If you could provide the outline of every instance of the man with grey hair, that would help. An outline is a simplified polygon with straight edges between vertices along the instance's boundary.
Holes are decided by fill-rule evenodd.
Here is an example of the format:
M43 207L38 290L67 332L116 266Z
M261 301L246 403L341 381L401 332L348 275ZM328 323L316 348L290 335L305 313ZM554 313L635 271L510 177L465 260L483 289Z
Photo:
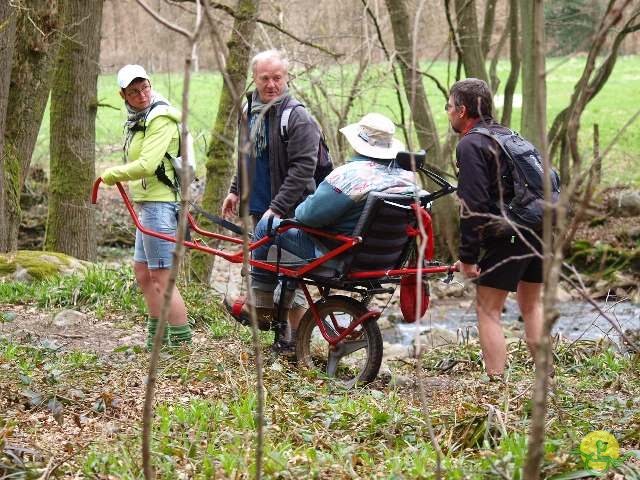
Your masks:
M269 217L282 218L291 216L296 206L315 190L314 176L321 133L317 124L301 103L291 96L288 90L288 61L280 50L267 50L257 54L251 61L252 75L256 89L247 94L247 104L240 120L237 170L222 206L222 215L228 219L238 214L243 181L238 177L243 163L247 171L248 199L248 210L255 226L260 219ZM299 291L289 315L290 328L294 334L304 310L305 300ZM256 307L269 309L274 307L272 295L256 298ZM282 114L288 110L287 134L285 139L280 130Z

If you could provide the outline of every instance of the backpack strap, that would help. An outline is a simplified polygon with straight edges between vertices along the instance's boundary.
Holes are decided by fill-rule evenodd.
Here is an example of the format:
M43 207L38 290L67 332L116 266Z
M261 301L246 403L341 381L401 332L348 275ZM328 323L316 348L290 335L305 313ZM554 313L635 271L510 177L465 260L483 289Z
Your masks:
M290 99L285 106L282 111L280 115L280 129L279 131L281 140L283 143L287 143L289 139L288 131L288 127L289 119L291 114L294 109L301 106L304 107L303 104L295 100Z
M506 148L500 136L493 132L489 129L485 127L474 127L467 133L477 133L488 137L494 140L500 146L502 150L510 161L513 162L513 158L510 153ZM510 135L515 135L519 136L515 131L508 129Z
M179 192L178 186L168 178L164 164L164 162L161 162L156 169L154 173L158 180L172 190L177 195ZM163 105L168 106L169 104L164 101L160 100L151 104L142 122L139 122L129 129L133 132L142 131L144 136L146 134L147 120L148 116L155 107ZM178 129L178 158L181 153L181 137L178 122L175 123ZM167 152L165 152L164 157L171 162L174 158Z

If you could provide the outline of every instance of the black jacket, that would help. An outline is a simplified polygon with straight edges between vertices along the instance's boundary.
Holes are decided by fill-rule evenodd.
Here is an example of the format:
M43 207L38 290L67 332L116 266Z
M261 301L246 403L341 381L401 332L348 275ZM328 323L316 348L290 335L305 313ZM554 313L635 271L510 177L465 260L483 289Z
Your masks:
M495 141L484 135L477 133L467 133L459 142L456 149L457 166L459 171L457 194L461 201L461 215L460 224L461 236L459 250L459 258L463 263L473 264L477 262L482 245L491 240L490 234L484 231L490 220L485 214L500 215L500 202L508 203L513 198L513 183L505 156L500 147ZM475 126L483 126L495 131L509 131L505 128L491 119L487 122L479 123Z
M271 187L272 197L270 208L282 216L290 216L301 201L315 191L315 181L313 177L317 161L318 149L320 138L320 130L314 119L309 114L304 107L299 107L292 110L288 125L288 142L283 142L280 136L280 121L282 112L292 97L287 95L279 106L269 109L267 114L269 159L271 176ZM247 133L247 117L244 113L240 123L239 136L240 140L239 152L243 151ZM238 175L242 154L238 154L238 169L230 187L230 192L240 195L240 186ZM255 160L252 155L249 164L249 186L255 169ZM253 92L249 92L246 97L250 99Z

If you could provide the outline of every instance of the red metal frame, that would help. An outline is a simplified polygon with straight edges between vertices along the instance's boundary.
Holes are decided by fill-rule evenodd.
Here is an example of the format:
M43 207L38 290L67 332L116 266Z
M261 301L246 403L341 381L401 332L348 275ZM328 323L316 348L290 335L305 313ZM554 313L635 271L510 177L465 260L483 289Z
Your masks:
M247 262L251 265L268 271L277 272L287 277L301 279L309 272L362 242L361 238L329 233L309 227L294 225L286 225L278 228L279 234L293 228L297 228L314 235L331 239L342 244L321 257L307 264L293 268L288 268L284 266L251 259ZM421 273L425 275L443 273L451 273L458 270L454 264L447 266L428 266L419 268L411 267L389 270L383 270L351 273L346 276L347 280L382 279L392 277L401 277ZM337 337L330 336L319 317L317 307L310 294L306 284L303 280L298 283L303 291L316 322L325 340L333 346L338 344L364 322L372 319L376 319L381 315L380 311L372 310L350 323L347 328L336 328L341 334ZM148 229L141 225L133 206L124 188L120 182L115 183L128 211L136 226L142 233L175 243L177 238ZM243 263L243 249L233 253L211 248L195 240L183 242L183 246L218 256L233 263ZM188 221L191 229L198 234L205 237L219 240L242 246L243 239L204 230L196 224L195 219L188 212ZM97 203L98 190L103 178L99 178L94 182L91 200L93 204ZM270 241L272 237L268 236L249 244L249 252Z

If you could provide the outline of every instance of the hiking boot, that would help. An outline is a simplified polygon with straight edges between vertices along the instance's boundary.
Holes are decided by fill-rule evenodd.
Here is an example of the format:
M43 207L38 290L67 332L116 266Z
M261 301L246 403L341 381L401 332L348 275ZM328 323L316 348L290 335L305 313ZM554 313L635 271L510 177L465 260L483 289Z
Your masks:
M278 355L282 356L286 358L291 358L295 357L296 353L296 343L283 340L278 340L272 345L271 350Z

